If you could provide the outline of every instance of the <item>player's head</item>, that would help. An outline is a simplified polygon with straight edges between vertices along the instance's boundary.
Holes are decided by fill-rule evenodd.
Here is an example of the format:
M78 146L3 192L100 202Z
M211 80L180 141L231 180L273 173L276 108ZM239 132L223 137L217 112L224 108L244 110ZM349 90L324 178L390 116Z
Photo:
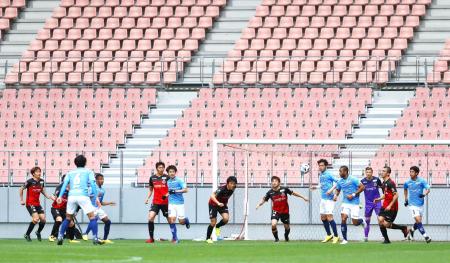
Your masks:
M166 170L166 171L170 178L174 178L176 176L177 170L176 166L174 165L169 165Z
M161 161L160 161L156 163L155 166L156 170L158 175L163 175L165 168L165 163Z
M348 167L344 165L345 166L341 166L339 170L339 174L341 178L347 178L349 172L349 168Z
M37 167L33 167L30 171L32 176L35 178L39 179L41 176L41 172L42 172L40 167L36 166Z
M381 174L383 179L390 177L391 172L391 168L389 166L385 166L383 169Z
M373 173L373 169L370 167L366 167L365 170L365 176L368 178L372 177Z
M77 168L84 168L86 166L87 160L85 156L83 155L79 155L74 159L74 163Z
M325 159L321 159L317 161L318 167L320 172L324 172L327 168L328 164L328 161Z
M271 184L273 189L275 189L279 187L281 182L280 178L277 176L272 176L271 179Z
M104 178L103 174L99 173L95 173L95 176L96 182L98 186L102 186L104 182Z
M228 190L234 190L236 188L237 182L237 178L234 176L230 176L227 178L226 185Z
M415 180L417 177L420 171L419 167L415 166L411 166L413 167L410 167L410 175L411 179Z

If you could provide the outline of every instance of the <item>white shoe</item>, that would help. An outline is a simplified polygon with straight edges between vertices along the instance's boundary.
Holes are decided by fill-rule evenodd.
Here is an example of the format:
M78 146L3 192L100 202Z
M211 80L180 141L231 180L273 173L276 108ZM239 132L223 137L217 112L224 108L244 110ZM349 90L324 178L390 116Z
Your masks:
M363 240L364 242L368 242L368 238L366 236Z
M346 240L341 240L343 241L339 244L344 245L348 244L348 241Z

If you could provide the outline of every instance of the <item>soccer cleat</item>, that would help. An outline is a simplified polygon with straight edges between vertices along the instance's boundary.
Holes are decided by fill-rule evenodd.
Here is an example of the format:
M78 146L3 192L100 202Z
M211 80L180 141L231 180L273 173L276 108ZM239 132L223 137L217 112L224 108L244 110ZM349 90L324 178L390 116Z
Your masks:
M49 242L55 242L56 238L57 237L55 237L51 235L51 236L48 237Z
M339 237L333 237L332 242L333 244L337 244L339 241Z
M78 240L72 239L74 240L69 240L69 243L80 243L80 241Z
M392 243L388 240L385 240L381 243L384 244L389 244Z
M404 240L408 240L408 236L409 232L407 227L406 227L402 229L402 232L404 236Z
M344 239L343 239L340 244L343 245L349 244L348 243L348 241Z
M114 244L114 242L108 239L104 240L103 239L104 244Z
M172 239L171 243L176 244L177 244L181 242L177 239Z
M333 236L331 235L329 235L325 237L325 239L320 242L325 243L326 243L332 240L333 238Z
M147 243L154 243L155 242L154 239L150 238L151 239L147 239L146 242Z
M37 240L41 242L42 240L41 233L39 232L35 232L36 236L37 236Z
M364 240L364 242L368 242L368 237L365 237Z
M24 237L26 240L26 241L31 242L32 241L29 235L25 234Z
M217 228L216 226L215 233L217 238L220 237L221 232L220 228Z
M102 240L98 239L94 239L93 241L93 245L103 245L104 243Z
M57 241L57 245L61 246L62 244L63 246L63 238L61 237L62 238L58 238Z
M213 244L214 243L212 239L208 239L207 238L206 243L210 244Z
M285 241L288 242L289 242L289 236L286 236L285 234Z
M279 242L279 239L275 239L274 241L275 243Z
M432 241L430 237L426 236L425 239L426 243L430 243Z
M82 238L84 241L88 241L88 236L89 235L85 234L83 236L82 234Z

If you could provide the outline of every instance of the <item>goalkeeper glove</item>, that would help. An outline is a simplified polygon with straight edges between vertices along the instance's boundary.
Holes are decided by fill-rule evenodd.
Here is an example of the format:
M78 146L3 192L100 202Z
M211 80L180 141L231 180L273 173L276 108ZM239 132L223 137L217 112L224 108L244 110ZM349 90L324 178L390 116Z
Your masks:
M419 196L420 198L424 198L426 196L424 194L420 194Z
M174 190L169 190L169 194L175 194L177 192Z
M404 203L404 206L407 207L409 203L408 203L407 199Z

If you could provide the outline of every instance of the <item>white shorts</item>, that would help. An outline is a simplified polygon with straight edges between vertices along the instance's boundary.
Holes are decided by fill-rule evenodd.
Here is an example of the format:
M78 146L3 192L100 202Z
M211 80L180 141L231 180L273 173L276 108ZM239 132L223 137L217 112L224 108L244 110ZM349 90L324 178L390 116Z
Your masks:
M320 214L323 215L332 215L334 210L335 204L336 203L332 200L329 200L321 199L320 204Z
M108 216L106 212L101 208L96 208L95 215L95 216L99 217L100 220L102 220L106 217Z
M343 203L341 206L341 214L345 214L353 219L359 219L359 215L360 207L359 205Z
M84 214L88 214L95 211L96 210L94 206L93 206L89 197L85 196L70 196L68 197L66 213L69 214L73 215L76 211L79 206L83 210Z
M423 206L420 207L416 206L408 206L408 207L411 212L413 218L418 217L416 216L421 216L422 218L423 214Z
M184 204L169 204L168 207L168 217L174 217L180 219L184 219L185 217L185 211Z

